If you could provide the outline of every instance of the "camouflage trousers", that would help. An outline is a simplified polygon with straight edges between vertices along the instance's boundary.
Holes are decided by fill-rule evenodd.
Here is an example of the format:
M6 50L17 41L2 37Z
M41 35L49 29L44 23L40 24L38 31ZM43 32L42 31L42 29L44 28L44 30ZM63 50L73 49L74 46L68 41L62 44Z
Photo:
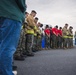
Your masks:
M33 51L37 51L37 36L34 36L33 47L32 51L33 49Z
M69 48L73 47L73 39L72 38L68 38L68 46Z
M50 48L50 36L49 38L46 34L45 37L45 46L46 48Z
M18 45L17 49L14 55L14 57L16 57L21 56L24 51L25 53L25 43L26 37L24 31L22 29L21 33Z
M32 52L34 41L34 35L32 34L27 34L26 37L25 45L26 53L27 53L31 54Z
M67 48L68 46L68 38L63 38L63 48Z
M41 38L37 37L37 50L41 50Z

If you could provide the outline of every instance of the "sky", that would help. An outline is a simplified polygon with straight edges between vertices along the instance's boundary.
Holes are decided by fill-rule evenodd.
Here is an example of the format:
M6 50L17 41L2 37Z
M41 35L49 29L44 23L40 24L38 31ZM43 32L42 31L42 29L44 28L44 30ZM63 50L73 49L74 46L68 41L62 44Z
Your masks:
M76 0L26 0L27 8L27 12L29 12L30 14L31 10L36 10L37 14L37 15L35 16L39 18L39 22L43 23L44 24L48 24L53 26L53 28L56 24L57 25L60 27L61 26L62 27L66 24L64 23L68 23L70 25L68 26L73 26L73 31L76 31Z

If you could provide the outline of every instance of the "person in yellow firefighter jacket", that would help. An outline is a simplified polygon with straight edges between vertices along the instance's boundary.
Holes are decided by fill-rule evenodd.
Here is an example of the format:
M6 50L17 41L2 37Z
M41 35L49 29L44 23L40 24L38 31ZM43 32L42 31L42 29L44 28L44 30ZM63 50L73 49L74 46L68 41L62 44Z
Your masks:
M68 38L68 44L69 48L72 48L73 46L73 30L72 32L73 27L71 26L70 25L68 32L69 33Z
M39 27L41 26L41 23L38 23L37 26L37 50L41 50L41 33L42 33Z
M35 17L34 22L35 22L34 31L34 42L32 51L34 52L38 51L37 48L37 25L38 19L39 18Z
M29 56L34 56L34 53L32 51L34 38L34 29L35 25L34 18L36 15L37 14L35 10L32 10L31 12L26 19L27 23L26 38L26 48L25 46L26 50L26 55Z
M14 55L14 59L17 60L22 60L20 61L25 60L25 57L23 57L26 53L25 46L25 42L26 38L25 33L26 35L27 25L26 18L28 17L29 13L27 12L25 12L25 16L26 16L24 23L22 24L20 37L17 49Z
M66 49L67 48L68 40L68 31L67 27L68 29L68 24L65 24L65 25L62 30L63 40L63 48Z

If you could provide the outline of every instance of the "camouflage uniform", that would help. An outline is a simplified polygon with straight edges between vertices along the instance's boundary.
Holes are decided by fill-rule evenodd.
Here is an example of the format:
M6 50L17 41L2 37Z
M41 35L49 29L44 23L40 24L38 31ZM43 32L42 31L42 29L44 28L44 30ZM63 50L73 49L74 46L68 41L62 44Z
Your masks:
M40 31L39 27L37 27L37 50L41 50L41 29Z
M20 60L25 58L23 58L23 53L25 49L25 38L24 29L22 27L21 32L20 38L17 49L14 55L14 59Z

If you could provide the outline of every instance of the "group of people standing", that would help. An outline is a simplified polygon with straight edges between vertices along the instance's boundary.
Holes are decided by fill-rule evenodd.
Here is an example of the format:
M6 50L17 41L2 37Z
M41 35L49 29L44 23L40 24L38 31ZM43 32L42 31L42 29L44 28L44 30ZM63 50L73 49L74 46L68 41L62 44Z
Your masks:
M25 56L34 56L34 52L41 50L41 40L42 34L41 27L44 25L42 23L38 22L39 18L37 17L36 16L37 12L34 10L32 10L31 13L25 12L26 18L25 17L25 22L23 24L22 29L21 36L17 50L15 54L14 55L14 59L17 60L24 60L25 58Z
M26 10L26 0L0 0L0 75L17 75L13 73L15 72L11 72L13 71L12 69L13 57L14 52L15 53L18 43L20 35L22 23L23 23L25 18L25 14L24 14Z
M73 46L73 30L72 32L73 27L71 26L70 25L68 29L68 24L64 24L66 25L62 28L63 27L59 27L59 29L57 24L53 29L53 27L49 27L49 25L46 25L45 29L42 29L43 24L39 22L38 23L38 18L36 16L37 12L34 10L31 11L31 13L25 12L26 11L26 7L27 7L25 3L26 3L26 0L0 0L0 75L14 75L14 72L12 72L12 66L14 61L13 60L13 56L15 60L25 60L25 57L28 56L34 56L34 52L44 49L43 48L41 44L44 37L44 46L45 44L44 48L47 49L53 48L54 49L61 48L65 49L74 47ZM76 38L76 33L74 37ZM21 32L21 36L20 36L20 32ZM19 40L19 36L20 38L20 40ZM18 42L18 40L19 41L19 45ZM17 68L16 65L15 67ZM26 19L25 17L26 15ZM16 49L17 47L17 51ZM76 45L76 42L75 43Z
M45 48L47 49L51 48L56 49L60 49L58 48L65 49L72 48L73 46L73 29L72 31L73 27L68 25L67 22L63 28L61 27L59 27L59 29L57 24L54 28L50 27L47 25L46 26L44 30L45 34ZM69 28L67 27L69 26Z
M22 28L21 35L19 43L17 50L14 55L14 59L17 60L25 60L25 56L34 56L34 52L45 49L45 50L56 49L64 49L73 48L73 27L68 25L67 23L63 26L65 27L58 27L58 25L57 25L54 27L47 25L46 24L45 28L43 28L43 24L37 21L40 19L37 17L36 16L37 12L34 10L32 10L31 13L25 12L26 18L25 17L25 22L23 24ZM43 46L44 44L44 48Z

